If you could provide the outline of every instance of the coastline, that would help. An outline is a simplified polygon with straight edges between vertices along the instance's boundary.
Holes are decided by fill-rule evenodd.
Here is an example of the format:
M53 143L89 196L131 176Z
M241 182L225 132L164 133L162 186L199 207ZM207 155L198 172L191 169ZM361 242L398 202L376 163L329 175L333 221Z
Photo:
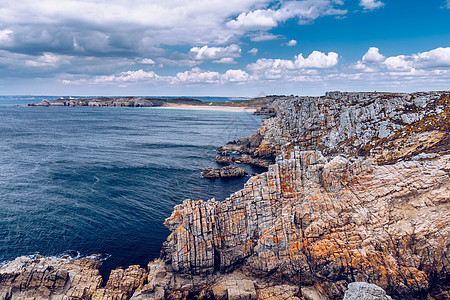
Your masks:
M444 257L447 247L449 190L448 167L450 160L448 123L450 92L422 92L409 94L329 92L323 97L307 97L275 100L271 105L277 108L277 114L249 137L223 145L220 151L245 151L266 159L272 151L276 159L267 172L253 175L242 188L224 201L187 199L174 207L172 215L163 223L172 232L163 244L160 257L144 267L134 265L112 271L105 285L98 274L98 262L85 259L75 260L68 263L43 257L33 260L21 256L3 267L3 278L0 282L0 297L5 294L5 299L39 295L43 300L47 294L73 296L108 300L119 299L244 299L341 299L356 285L376 289L382 300L395 299L444 299L448 294L448 261ZM184 105L169 105L155 108L199 110L203 108L227 110L231 107ZM32 278L41 278L38 283L18 274L35 274ZM383 140L378 137L386 131L386 125L392 130ZM372 124L369 128L362 128L360 124ZM338 128L342 134L336 138ZM288 142L280 137L289 137ZM21 288L10 289L13 285Z

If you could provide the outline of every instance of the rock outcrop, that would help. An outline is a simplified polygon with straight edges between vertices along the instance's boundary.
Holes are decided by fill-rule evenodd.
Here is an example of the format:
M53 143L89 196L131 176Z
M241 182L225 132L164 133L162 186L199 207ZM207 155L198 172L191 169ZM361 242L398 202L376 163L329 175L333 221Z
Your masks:
M187 200L176 206L165 224L172 232L163 246L161 258L149 264L147 270L136 266L114 271L104 286L97 272L86 262L57 263L20 258L0 268L0 295L5 299L21 299L26 297L40 299L60 299L58 295L66 295L68 299L174 299L342 299L349 285L346 298L364 290L381 297L399 299L450 299L450 92L435 92L408 94L331 92L322 97L297 97L277 99L271 104L277 112L276 116L265 120L261 128L250 137L225 145L220 151L238 151L250 161L264 161L269 171L250 178L243 188L222 202L211 200ZM369 282L386 290L366 289L351 282ZM224 163L231 156L222 152Z
M202 170L202 176L205 178L234 178L245 177L249 173L240 167L230 166L225 166L227 167L218 168L214 168L200 169L201 172Z

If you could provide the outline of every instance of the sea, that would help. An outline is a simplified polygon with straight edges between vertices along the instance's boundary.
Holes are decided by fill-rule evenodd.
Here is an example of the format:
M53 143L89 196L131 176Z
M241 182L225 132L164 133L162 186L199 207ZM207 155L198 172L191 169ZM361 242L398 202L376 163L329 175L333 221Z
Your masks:
M108 274L111 269L137 264L144 266L150 261L159 257L162 244L170 232L163 224L175 206L186 199L205 200L213 198L221 202L232 193L242 188L248 177L237 179L203 179L199 168L218 167L215 162L216 148L229 141L248 136L258 128L263 118L247 112L168 109L154 108L34 107L26 107L28 103L55 99L61 96L0 96L0 265L20 256L31 256L39 255L59 257L66 255L76 258L100 254L104 261L100 269L102 274ZM235 99L214 97L192 97L197 99L209 101L226 101ZM250 174L263 170L244 166Z

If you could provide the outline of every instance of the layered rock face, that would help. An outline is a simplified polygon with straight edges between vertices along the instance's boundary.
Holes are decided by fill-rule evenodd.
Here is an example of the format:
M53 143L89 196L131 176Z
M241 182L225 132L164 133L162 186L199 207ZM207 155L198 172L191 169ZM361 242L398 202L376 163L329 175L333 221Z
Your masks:
M320 98L296 98L279 103L277 118L266 120L259 132L263 137L259 149L270 148L281 154L267 172L251 178L242 189L223 202L187 200L176 207L166 224L172 231L165 246L165 252L175 270L182 273L212 273L216 271L226 272L242 266L254 274L269 274L290 277L295 283L310 284L319 281L333 285L328 292L330 297L341 297L348 282L359 281L373 282L384 288L391 296L403 298L416 297L429 293L439 299L448 297L450 216L449 94L435 93L406 95L388 94L350 94L334 93Z
M0 299L16 300L27 299L87 299L98 300L109 299L113 300L129 299L135 291L142 289L147 280L148 271L138 266L131 266L124 270L120 269L112 271L106 285L102 287L102 278L98 270L100 263L101 262L93 258L84 258L80 260L49 258L40 257L33 259L26 257L20 257L6 265L0 269Z

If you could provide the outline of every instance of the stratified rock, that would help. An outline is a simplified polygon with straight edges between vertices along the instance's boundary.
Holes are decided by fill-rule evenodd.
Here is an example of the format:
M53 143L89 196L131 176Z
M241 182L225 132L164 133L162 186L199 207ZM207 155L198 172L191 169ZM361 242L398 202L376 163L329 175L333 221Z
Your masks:
M122 269L118 269L111 271L108 281L105 287L96 290L92 296L92 300L123 299L129 299L136 290L142 289L144 285L147 281L148 272L144 269L137 265L133 265L124 270Z
M392 298L386 294L386 292L380 287L374 284L370 284L365 282L355 282L349 284L348 289L345 293L344 300L392 300Z
M18 299L49 299L50 296L55 298L65 296L70 297L67 299L89 299L96 289L100 287L102 280L98 270L99 262L95 260L86 258L79 260L53 259L45 258L33 259L26 257L20 257L0 268L0 299L7 299L11 300Z
M245 177L249 173L240 167L230 166L225 166L227 167L218 168L214 168L200 169L201 172L202 170L202 176L205 178L232 178Z
M101 286L102 282L102 278L98 270L101 262L95 259L85 258L77 260L39 257L41 258L33 259L26 257L20 257L0 268L0 299L14 300L25 299L76 299L107 300L129 299L136 290L142 289L147 282L147 278L148 274L146 270L137 266L131 266L124 270L121 269L113 270L105 287Z

